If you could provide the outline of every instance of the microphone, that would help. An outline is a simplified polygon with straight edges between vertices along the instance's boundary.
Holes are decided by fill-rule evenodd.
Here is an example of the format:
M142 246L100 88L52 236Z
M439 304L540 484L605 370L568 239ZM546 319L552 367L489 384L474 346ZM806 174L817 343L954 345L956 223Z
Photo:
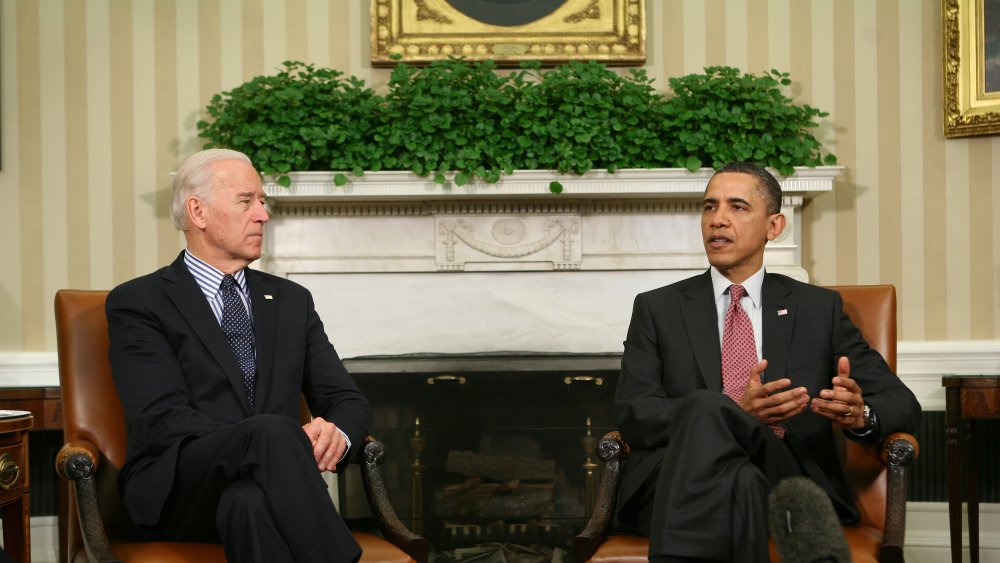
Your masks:
M825 492L811 480L801 475L784 479L773 488L768 499L768 524L782 563L851 563L852 556L831 500Z

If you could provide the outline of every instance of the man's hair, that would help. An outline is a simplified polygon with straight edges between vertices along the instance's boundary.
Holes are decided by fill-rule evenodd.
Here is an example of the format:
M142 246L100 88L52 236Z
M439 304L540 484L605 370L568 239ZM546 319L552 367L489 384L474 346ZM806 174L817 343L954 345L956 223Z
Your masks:
M727 164L715 171L713 178L718 174L727 173L740 173L750 175L756 179L757 187L761 194L764 198L767 205L767 211L768 215L780 213L782 200L782 190L780 184L772 174L764 168L749 162L739 161L735 161Z
M214 175L210 166L218 162L228 160L240 160L252 165L251 160L244 153L228 149L208 149L196 153L187 158L178 169L173 180L171 210L171 217L175 226L178 230L185 231L190 228L187 215L186 202L192 195L206 201L210 201L212 197L211 186Z

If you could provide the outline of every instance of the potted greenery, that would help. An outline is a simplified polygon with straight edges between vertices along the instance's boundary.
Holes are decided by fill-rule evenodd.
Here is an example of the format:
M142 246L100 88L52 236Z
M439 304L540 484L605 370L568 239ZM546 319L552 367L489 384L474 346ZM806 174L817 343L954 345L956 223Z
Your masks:
M671 93L658 92L642 69L633 69L623 75L595 62L574 62L544 70L538 62L524 63L519 71L499 75L492 63L451 59L420 67L400 63L392 73L386 93L379 95L357 78L298 62L287 62L277 74L258 77L230 91L216 95L206 109L209 119L197 123L207 147L228 147L246 152L263 173L278 177L277 184L288 186L290 171L334 171L334 183L340 187L370 171L407 170L440 184L464 185L472 181L495 182L519 169L552 170L559 174L583 174L591 170L682 168L693 171L735 160L748 160L772 167L787 177L797 168L836 164L835 155L824 153L812 130L826 113L810 106L796 104L781 90L791 84L788 74L773 70L754 76L730 67L709 67L704 73L669 79ZM560 181L550 182L551 191L561 191Z

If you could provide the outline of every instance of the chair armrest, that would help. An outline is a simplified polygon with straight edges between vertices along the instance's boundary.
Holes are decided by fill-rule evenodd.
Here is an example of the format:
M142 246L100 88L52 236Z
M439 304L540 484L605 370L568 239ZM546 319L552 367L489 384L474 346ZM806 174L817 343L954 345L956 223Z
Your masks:
M429 556L429 544L426 539L413 533L400 521L388 498L381 474L380 466L383 461L385 452L383 444L371 436L367 436L362 450L361 471L366 495L373 514L379 522L380 529L387 539L405 552L418 563L427 563Z
M904 432L896 432L883 439L880 445L880 457L885 464L890 467L897 466L905 467L914 461L919 455L919 444L915 436Z
M605 435L599 442L597 448L597 455L603 463L603 471L594 510L586 527L573 541L573 558L576 563L582 563L590 559L598 547L606 538L609 526L613 516L620 479L622 464L631 451L619 432L613 431Z
M71 482L76 496L76 505L85 547L92 560L98 563L120 563L120 559L113 553L102 520L98 506L95 478L99 457L98 448L89 441L77 439L64 444L56 456L56 470L59 476Z
M899 432L888 436L881 442L880 457L887 466L888 470L886 504L886 518L882 544L878 560L882 563L902 563L905 531L906 501L907 496L906 485L906 469L919 455L919 445L915 437L907 433Z
M78 479L91 477L95 476L100 454L96 445L87 440L75 439L64 443L57 455L56 462L56 470L59 476L70 481L74 481Z

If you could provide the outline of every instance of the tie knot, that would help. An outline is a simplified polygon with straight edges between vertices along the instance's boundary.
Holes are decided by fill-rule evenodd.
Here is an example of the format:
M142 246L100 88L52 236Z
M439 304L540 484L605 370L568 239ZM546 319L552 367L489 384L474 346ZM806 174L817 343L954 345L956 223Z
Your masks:
M739 302L747 293L745 289L742 285L736 284L730 285L730 294L732 302Z
M229 292L234 290L236 286L236 282L235 278L231 275L225 275L222 280L220 286L220 290L224 292Z

